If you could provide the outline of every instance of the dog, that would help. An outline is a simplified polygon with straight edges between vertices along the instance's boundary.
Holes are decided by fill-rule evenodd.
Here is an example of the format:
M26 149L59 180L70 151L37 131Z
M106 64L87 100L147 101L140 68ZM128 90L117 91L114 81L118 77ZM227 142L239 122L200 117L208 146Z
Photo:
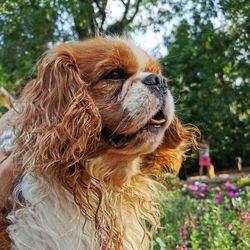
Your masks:
M163 77L159 63L129 40L115 37L98 37L84 41L65 43L56 46L44 54L37 64L37 77L26 84L16 104L16 114L12 128L8 133L15 137L13 151L17 167L21 169L21 174L16 178L10 203L12 209L6 208L5 215L0 217L0 239L3 249L58 249L62 250L91 249L105 249L105 245L112 249L149 249L152 233L159 225L160 214L159 209L162 175L166 169L175 174L177 173L188 149L196 144L194 125L183 125L175 114L175 104L167 83L167 79Z

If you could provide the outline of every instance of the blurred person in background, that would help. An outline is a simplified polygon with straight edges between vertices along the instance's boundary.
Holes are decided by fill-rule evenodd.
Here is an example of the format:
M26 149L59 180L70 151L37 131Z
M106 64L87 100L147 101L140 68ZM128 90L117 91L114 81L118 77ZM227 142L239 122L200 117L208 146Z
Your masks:
M203 138L201 142L199 145L199 176L201 177L203 175L203 171L204 167L206 167L207 173L208 177L209 176L211 161L209 150L209 146Z

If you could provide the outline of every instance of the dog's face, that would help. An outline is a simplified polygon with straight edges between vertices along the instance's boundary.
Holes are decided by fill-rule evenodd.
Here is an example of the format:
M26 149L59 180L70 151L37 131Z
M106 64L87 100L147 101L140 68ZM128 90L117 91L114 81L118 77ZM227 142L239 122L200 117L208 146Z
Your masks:
M187 145L188 146L193 134L183 127L174 113L174 103L165 78L161 75L161 69L158 63L143 51L131 43L118 38L96 38L85 41L62 44L48 51L40 61L38 65L38 75L36 79L27 84L20 99L25 104L20 119L22 123L22 138L26 138L26 133L33 136L28 138L29 143L36 146L44 162L65 162L69 165L84 158L95 157L107 150L113 154L136 157L140 155L146 155L153 152L157 159L167 159L169 167L178 170ZM26 142L20 140L20 147Z
M76 62L80 70L83 80L89 83L89 92L100 113L102 121L102 140L107 142L112 150L118 151L125 154L149 153L156 149L162 141L165 131L172 121L174 114L174 106L173 99L167 85L166 79L162 76L160 67L156 61L151 58L143 51L134 45L119 39L94 39L81 44L76 44L78 52L76 56Z

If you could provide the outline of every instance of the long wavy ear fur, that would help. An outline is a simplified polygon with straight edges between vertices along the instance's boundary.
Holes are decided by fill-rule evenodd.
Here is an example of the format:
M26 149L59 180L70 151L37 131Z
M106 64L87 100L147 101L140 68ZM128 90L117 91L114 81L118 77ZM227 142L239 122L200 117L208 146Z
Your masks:
M177 175L181 167L182 162L186 156L186 152L191 148L196 148L197 144L196 137L199 136L199 130L194 126L190 124L185 125L181 123L179 119L175 116L170 126L165 133L164 141L158 148L155 152L146 157L146 171L160 175L166 170L175 175Z
M88 84L81 79L81 75L79 69L75 60L73 47L68 44L63 44L47 52L41 59L38 64L38 75L36 79L27 84L25 88L21 94L20 101L21 110L17 122L18 125L17 150L16 154L19 159L22 159L21 164L26 170L30 168L37 168L36 170L42 172L51 166L57 165L65 168L69 168L93 151L98 141L101 128L101 119L97 108L88 93Z

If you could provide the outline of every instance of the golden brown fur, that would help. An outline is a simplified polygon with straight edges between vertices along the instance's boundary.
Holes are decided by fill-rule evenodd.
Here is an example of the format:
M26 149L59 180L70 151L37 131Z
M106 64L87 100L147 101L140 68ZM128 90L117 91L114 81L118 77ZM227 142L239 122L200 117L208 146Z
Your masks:
M168 169L174 174L178 173L187 150L192 146L196 146L195 135L195 128L190 125L183 125L176 116L165 130L165 136L153 152L137 152L133 154L134 145L124 151L113 150L111 145L101 137L101 132L104 125L112 130L116 130L118 124L115 117L119 117L120 113L117 101L106 106L106 102L112 99L105 96L115 96L119 88L112 85L106 84L105 80L98 82L102 75L117 66L125 68L128 75L132 75L139 71L160 74L160 66L145 53L145 57L148 61L142 63L134 58L132 50L121 39L111 39L99 38L83 42L63 44L47 52L38 63L38 75L36 79L28 83L20 96L18 116L15 122L17 137L15 149L16 161L24 172L31 173L35 176L41 176L58 187L62 186L73 195L84 216L95 223L97 237L104 237L110 241L115 240L115 249L148 248L150 233L146 226L146 221L150 223L154 230L159 224L159 215L157 201L157 195L159 186L152 176L156 176L159 181L163 172ZM126 121L119 132L127 134L134 133L129 126L137 126L136 122ZM0 230L5 236L0 235L0 242L7 238L4 229L6 223L1 216L0 221ZM130 229L135 220L139 226ZM131 242L130 235L134 237Z

